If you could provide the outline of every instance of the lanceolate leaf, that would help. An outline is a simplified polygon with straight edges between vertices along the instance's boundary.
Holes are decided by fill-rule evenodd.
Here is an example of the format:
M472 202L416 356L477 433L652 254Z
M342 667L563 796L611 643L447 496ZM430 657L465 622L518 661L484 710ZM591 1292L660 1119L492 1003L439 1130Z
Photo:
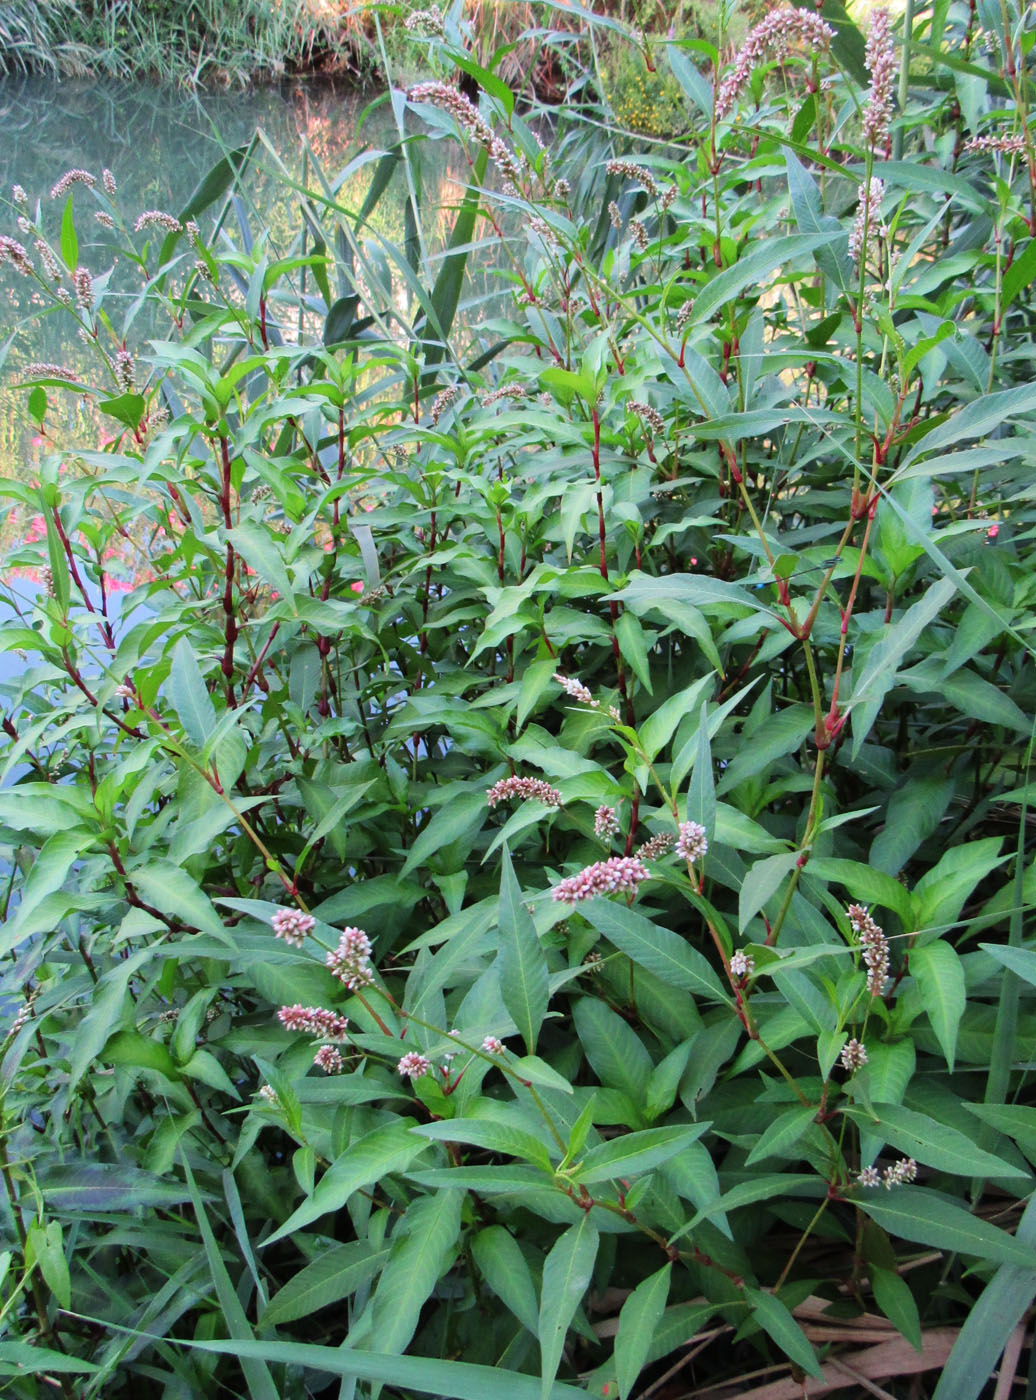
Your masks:
M584 1155L574 1172L576 1179L585 1185L618 1178L631 1178L651 1170L683 1151L711 1125L706 1122L687 1126L675 1126L636 1132L593 1148Z
M259 1327L264 1328L278 1326L305 1317L348 1296L373 1277L389 1258L389 1248L376 1250L366 1241L358 1240L319 1252L312 1262L299 1271L275 1294L259 1319Z
M581 1220L560 1236L549 1253L544 1265L538 1327L541 1351L542 1377L540 1400L547 1400L557 1372L568 1327L589 1284L598 1250L598 1235L587 1211Z
M330 1374L393 1385L425 1395L456 1400L530 1400L585 1400L586 1392L581 1388L557 1382L544 1386L532 1377L488 1366L421 1356L397 1356L346 1348L273 1341L183 1341L176 1344L204 1352L259 1359Z
M202 748L216 723L216 713L188 639L181 639L174 649L169 678L170 700L188 739L195 747Z
M481 1230L471 1241L472 1256L486 1283L497 1295L532 1335L538 1335L538 1316L536 1294L528 1264L515 1238L502 1226L494 1225Z
M583 911L587 920L625 954L672 986L712 1001L726 1002L728 998L716 975L704 957L676 934L627 907L598 898L587 903Z
M787 1308L776 1295L757 1289L746 1287L744 1291L752 1317L788 1357L810 1375L820 1378L824 1375L811 1345Z
M535 1051L536 1041L548 1005L548 973L546 957L540 945L532 919L525 906L520 888L515 877L509 851L505 845L502 852L499 912L500 946L499 953L500 989L504 1004L523 1037L529 1055Z
M958 1029L965 1010L966 1000L964 972L955 949L942 939L913 949L910 958L910 970L918 985L923 1003L946 1059L948 1068L953 1070Z
M284 1224L263 1242L268 1245L302 1228L326 1213L338 1210L355 1191L392 1172L406 1169L428 1146L427 1142L409 1131L404 1120L375 1129L350 1146L334 1162L317 1183L312 1196L297 1209Z
M625 1400L635 1385L647 1358L656 1329L664 1312L669 1288L672 1265L668 1264L640 1283L623 1305L615 1345L615 1359L620 1397Z
M373 1299L373 1334L380 1349L387 1352L402 1352L413 1336L423 1307L445 1266L459 1235L463 1197L455 1192L443 1192L419 1198L410 1204L403 1219L395 1228L403 1237L399 1245L394 1241L391 1256L382 1273Z
M995 1262L1016 1265L1028 1272L1033 1266L1032 1246L1016 1239L1005 1231L974 1216L954 1201L929 1189L901 1186L887 1192L877 1188L862 1188L854 1194L855 1203L891 1234L945 1251L954 1251Z

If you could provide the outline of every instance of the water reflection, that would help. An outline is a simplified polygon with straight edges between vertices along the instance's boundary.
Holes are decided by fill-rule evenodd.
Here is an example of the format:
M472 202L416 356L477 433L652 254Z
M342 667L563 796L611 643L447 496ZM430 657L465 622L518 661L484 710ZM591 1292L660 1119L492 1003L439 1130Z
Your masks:
M340 203L355 211L361 206L379 163L353 161L363 149L383 150L397 142L398 132L388 103L333 84L287 84L277 88L190 96L160 87L100 82L54 84L41 78L0 82L0 188L0 232L18 236L9 192L13 183L23 185L33 205L39 198L52 227L61 209L47 195L64 170L78 166L98 174L106 166L117 176L119 204L130 222L142 209L180 210L205 173L229 150L249 143L257 129L264 135L243 185L241 211L253 233L268 230L272 257L286 253L302 228L296 195L284 177L319 190L321 172ZM85 360L66 316L40 315L43 303L6 267L0 280L0 306L13 343L0 378L0 476L29 479L44 444L27 415L26 392L9 388L19 366L33 359L71 366ZM430 252L442 249L469 169L452 141L431 141L415 147L422 198L422 230ZM68 392L52 393L48 420L63 448L97 448L100 428L90 406ZM111 266L112 256L86 190L76 197L79 261L97 273ZM402 246L406 238L406 188L401 169L373 211L368 230ZM490 256L475 271L474 297L490 298L496 288ZM146 326L133 328L138 343L148 340ZM393 287L405 303L409 293Z

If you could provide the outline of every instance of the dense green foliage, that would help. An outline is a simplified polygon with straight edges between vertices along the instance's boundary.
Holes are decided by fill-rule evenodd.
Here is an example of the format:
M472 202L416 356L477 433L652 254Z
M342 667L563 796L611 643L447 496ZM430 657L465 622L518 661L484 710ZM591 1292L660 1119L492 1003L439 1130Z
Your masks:
M691 133L675 144L640 143L572 105L549 138L449 33L427 39L426 61L479 81L480 111L447 86L393 93L401 140L378 161L364 209L343 208L334 174L315 168L294 247L252 233L231 200L251 153L229 155L177 215L127 210L99 172L70 172L51 199L22 199L20 242L0 242L3 262L96 353L88 381L56 365L23 366L28 408L50 446L37 484L4 483L27 535L8 563L1 648L19 663L4 687L0 834L7 863L0 1168L6 1188L1 1364L9 1394L529 1397L640 1395L670 1369L684 1388L725 1380L730 1395L800 1396L802 1374L955 1400L981 1395L1033 1300L1036 954L1024 925L1036 891L1027 833L1035 701L1030 631L1036 395L1030 374L1036 222L1030 14L940 2L917 16L911 48L837 18L830 36L811 9L774 12L731 71L702 41L641 49L681 90ZM421 141L461 139L471 165L440 247L422 198ZM109 427L98 451L63 453L61 401L84 394ZM392 181L408 192L404 243L374 236L368 218ZM475 301L467 275L481 257L499 257L500 297Z

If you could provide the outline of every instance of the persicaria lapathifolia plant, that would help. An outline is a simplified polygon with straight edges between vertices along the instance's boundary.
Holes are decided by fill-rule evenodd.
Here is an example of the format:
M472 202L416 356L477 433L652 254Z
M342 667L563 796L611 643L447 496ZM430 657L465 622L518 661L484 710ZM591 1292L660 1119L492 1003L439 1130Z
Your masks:
M649 1396L666 1384L795 1399L807 1374L832 1392L857 1373L889 1394L967 1400L1018 1363L1031 1301L1034 1002L1030 762L1033 736L1031 284L1036 263L1029 14L1010 5L925 11L910 34L879 8L863 33L823 9L774 8L740 45L637 35L634 57L664 69L686 101L685 134L673 143L627 139L591 96L622 40L619 23L562 40L573 92L563 112L530 113L456 16L420 21L430 80L394 98L401 133L356 203L312 155L297 232L235 238L221 202L251 177L245 152L227 158L184 209L130 209L111 177L71 169L45 194L15 189L0 258L12 297L74 330L58 353L10 347L36 441L27 478L3 483L19 533L5 560L2 823L7 1001L0 1166L7 1192L5 1321L14 1395L68 1376L66 1394L316 1394L336 1377L362 1395ZM463 187L430 216L421 144L434 136L462 148ZM398 194L408 238L397 248L386 209Z

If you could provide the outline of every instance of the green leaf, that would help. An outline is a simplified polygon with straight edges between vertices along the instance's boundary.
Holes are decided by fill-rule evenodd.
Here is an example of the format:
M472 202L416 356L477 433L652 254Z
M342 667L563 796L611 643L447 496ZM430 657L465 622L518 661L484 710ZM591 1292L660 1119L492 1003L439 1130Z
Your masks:
M516 1126L493 1119L459 1118L425 1124L413 1129L414 1134L429 1139L467 1144L483 1149L527 1160L547 1171L551 1170L550 1157L546 1147L538 1138Z
M200 180L178 216L181 224L185 225L190 221L194 220L231 187L235 180L240 177L255 147L255 140L230 151L213 166ZM173 232L164 243L160 259L162 263L167 261L179 235Z
M529 1055L535 1051L537 1037L546 1012L549 999L547 959L538 939L532 918L525 906L514 871L508 847L503 845L499 907L500 944L498 954L500 989L503 1002L524 1040Z
M145 900L173 919L208 933L230 948L234 945L224 929L222 921L206 895L187 871L165 860L154 858L132 868L128 873L133 885Z
M888 1192L862 1188L854 1193L854 1202L892 1235L948 1252L958 1251L969 1256L1018 1266L1028 1272L1033 1268L1033 1246L1016 1239L1006 1232L975 1217L954 1201L927 1188L899 1186Z
M223 1322L233 1338L240 1340L252 1340L253 1334L237 1292L229 1276L196 1186L188 1161L183 1157L183 1165L206 1257L220 1307ZM249 1395L261 1400L279 1400L278 1391L265 1361L250 1358L242 1360L242 1370L248 1385Z
M648 1172L682 1152L712 1125L708 1121L691 1125L672 1126L631 1133L590 1149L573 1171L576 1180L586 1185L618 1178L631 1177Z
M46 1204L57 1214L79 1214L94 1215L104 1212L125 1211L145 1207L166 1207L179 1204L189 1198L189 1190L180 1182L160 1179L138 1168L86 1161L67 1160L63 1163L37 1167L37 1181Z
M750 922L776 894L786 878L794 869L799 859L799 852L793 851L772 856L754 863L744 878L739 895L738 928L742 934Z
M1020 948L983 943L979 947L1011 971L1031 985L1036 986L1036 952Z
M653 1069L651 1056L631 1026L601 1000L584 996L576 1002L573 1008L574 1025L588 1062L602 1084L623 1092L635 1103L639 1102L646 1082Z
M860 862L839 858L817 857L809 861L808 870L810 875L823 880L837 882L845 888L848 901L880 905L897 913L906 928L913 927L911 899L908 892L896 879Z
M538 1318L536 1292L526 1259L513 1236L499 1224L481 1230L471 1241L472 1256L486 1283L533 1336L538 1336Z
M202 748L216 724L216 712L195 658L193 649L187 638L182 638L174 647L169 677L169 694L172 705L187 737L195 747Z
M1036 1263L1027 1268L1008 1264L1001 1265L977 1301L971 1306L935 1389L933 1400L976 1400L984 1392L998 1360L1012 1333L1028 1309L1036 1292ZM1017 1241L1032 1250L1032 1260L1036 1261L1036 1198L1031 1198L1018 1226Z
M383 1352L402 1353L416 1331L421 1311L451 1256L460 1231L463 1197L454 1191L419 1197L408 1206L402 1221L395 1228L391 1257L381 1275L373 1300L373 1334Z
M456 1400L554 1400L586 1400L586 1390L557 1382L544 1388L539 1380L495 1367L420 1356L395 1356L340 1347L323 1346L274 1341L238 1341L225 1339L209 1342L172 1339L182 1346L209 1353L257 1358L298 1368L390 1385L428 1395Z
M425 865L433 855L453 843L474 833L484 822L488 812L484 791L469 791L461 791L445 802L442 808L422 827L412 845L400 874L402 879L416 868Z
M964 1102L961 1106L997 1131L1013 1139L1032 1163L1036 1161L1036 1108L1020 1105L1007 1105L991 1103L980 1104Z
M642 1281L627 1298L621 1310L615 1344L614 1355L620 1400L626 1400L635 1385L645 1365L656 1330L664 1312L668 1295L672 1265L668 1264Z
M746 1165L751 1167L756 1162L770 1156L788 1155L788 1149L792 1148L807 1131L816 1118L817 1110L813 1105L791 1107L776 1118L765 1130L749 1155Z
M981 881L1011 857L999 855L1002 837L990 837L950 848L918 882L913 892L917 907L917 922L921 929L929 929L950 924L957 920L966 900Z
M959 956L951 945L941 939L913 949L910 954L910 971L917 983L923 1005L944 1054L949 1070L953 1071L958 1029L966 1007L965 976Z
M317 1184L311 1197L292 1214L287 1221L262 1242L266 1246L297 1231L323 1215L340 1209L354 1192L395 1171L405 1170L428 1146L427 1142L410 1131L403 1120L376 1128L359 1139L335 1160Z
M64 1250L62 1226L59 1221L54 1220L44 1223L34 1220L28 1228L26 1243L26 1264L29 1268L35 1262L44 1281L60 1308L67 1310L71 1307L71 1288L68 1262Z
M12 1376L45 1373L92 1374L100 1369L95 1363L32 1343L15 1340L1 1340L0 1345L0 1374Z
M784 1354L809 1375L822 1379L824 1374L818 1362L812 1346L786 1307L776 1295L745 1285L744 1294L752 1317L777 1345Z
M524 1079L536 1085L571 1095L574 1091L568 1080L536 1055L517 1057L512 1062L512 1068Z
M292 584L284 564L282 554L267 531L261 528L256 522L245 520L225 534L237 552L265 583L284 598L291 598Z
M899 664L916 643L922 631L934 620L957 591L955 580L945 577L929 585L920 599L892 623L878 642L870 649L861 665L859 674L854 666L852 695L845 707L845 714L856 711L853 717L853 759L857 758L887 692L893 683Z
M562 1234L549 1252L544 1264L538 1326L541 1353L542 1377L539 1400L547 1400L559 1366L568 1327L589 1285L600 1239L587 1211L581 1220Z
M649 656L648 639L640 622L632 612L624 611L615 621L615 635L618 641L622 657L628 662L638 680L650 695L653 691Z
M676 934L629 908L599 898L587 902L580 910L588 922L631 959L679 990L687 991L710 1000L729 1004L729 999L718 978L704 957Z
M122 423L132 431L136 431L146 410L146 402L143 396L135 393L126 393L116 397L99 401L97 405L100 411Z
M1036 412L1036 385L1024 384L1016 387L982 395L923 436L908 454L903 463L904 468L919 458L963 439L985 438L1010 418L1018 414Z
M968 1137L946 1124L898 1104L876 1104L872 1115L860 1109L846 1109L847 1115L859 1122L874 1126L884 1138L900 1151L938 1170L965 1177L1026 1177L1026 1172L974 1146Z
M736 297L747 287L752 286L761 292L770 275L783 265L799 260L843 235L838 231L815 234L795 234L766 239L761 245L752 249L731 266L713 277L695 296L691 321L691 325L701 325L710 319L714 313Z
M697 751L689 787L686 813L687 820L696 822L705 829L707 841L711 844L716 834L717 818L717 805L709 733L707 704L702 702L697 739Z
M78 241L75 228L74 217L74 201L73 194L69 193L62 215L60 235L60 245L62 258L68 270L74 272L78 266Z
M883 1313L918 1352L922 1351L921 1325L916 1302L909 1286L897 1272L870 1264L868 1271L875 1300Z

